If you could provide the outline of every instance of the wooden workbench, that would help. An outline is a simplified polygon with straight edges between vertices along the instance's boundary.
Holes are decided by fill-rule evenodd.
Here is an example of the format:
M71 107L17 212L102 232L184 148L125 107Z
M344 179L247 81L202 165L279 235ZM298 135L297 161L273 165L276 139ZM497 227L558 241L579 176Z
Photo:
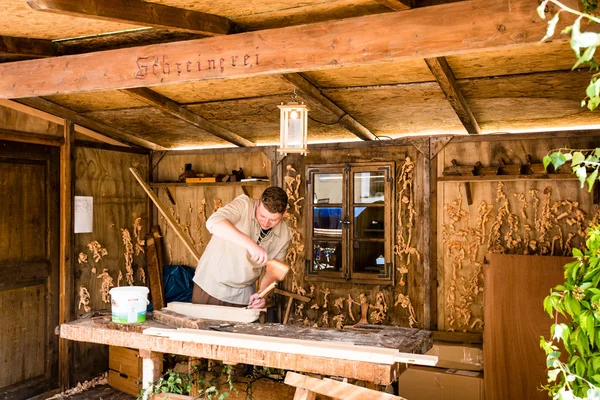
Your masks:
M109 317L100 317L93 319L76 320L60 326L60 337L64 339L138 349L144 360L144 382L152 382L160 372L155 360L162 360L162 353L181 355L218 360L231 364L243 363L302 372L307 372L330 376L336 376L372 382L382 385L388 385L395 381L406 366L395 364L379 364L371 362L347 360L263 350L255 350L231 346L215 345L175 340L164 337L144 335L142 331L147 328L171 328L168 326L149 319L143 324L119 326L108 322ZM253 323L251 324L236 324L222 330L228 332L273 337L299 338L310 340L328 342L349 342L359 345L374 346L397 350L401 352L422 354L430 348L432 343L432 332L424 330L396 327L380 327L368 326L363 329L341 330Z

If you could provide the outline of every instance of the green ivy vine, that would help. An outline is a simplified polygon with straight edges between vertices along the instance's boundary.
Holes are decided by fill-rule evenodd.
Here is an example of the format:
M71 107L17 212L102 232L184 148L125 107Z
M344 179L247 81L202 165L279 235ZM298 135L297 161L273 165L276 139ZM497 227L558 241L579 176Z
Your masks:
M555 323L551 327L551 340L541 337L540 345L546 354L546 363L548 378L548 384L542 387L556 400L572 400L587 399L600 400L600 319L600 290L598 286L600 282L600 225L588 230L585 252L574 247L573 254L575 260L565 265L565 282L555 287L543 302L544 308L549 315L554 318ZM564 362L560 360L562 348L567 356ZM559 322L559 314L565 317L567 322Z

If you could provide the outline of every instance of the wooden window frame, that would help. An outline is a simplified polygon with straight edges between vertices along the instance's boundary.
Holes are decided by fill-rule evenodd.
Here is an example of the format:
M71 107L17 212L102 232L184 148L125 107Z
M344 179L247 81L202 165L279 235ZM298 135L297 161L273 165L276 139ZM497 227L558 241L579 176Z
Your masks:
M395 162L364 162L337 164L326 164L310 165L306 167L307 220L305 269L307 281L342 282L361 284L385 285L394 285L395 257L393 253L394 221L394 212L393 201L395 197ZM341 239L316 236L313 229L314 223L314 208L325 205L314 201L314 174L336 174L341 173L343 178L342 193L342 203L327 203L327 206L342 207L342 234ZM353 209L358 206L380 207L384 209L384 223L385 229L383 239L354 238L354 224ZM378 274L353 271L354 261L353 242L384 242L384 252L385 264L384 273ZM366 203L354 203L354 174L362 172L379 172L384 171L384 200L382 204ZM340 240L342 249L342 271L313 271L313 242L326 240L336 241Z

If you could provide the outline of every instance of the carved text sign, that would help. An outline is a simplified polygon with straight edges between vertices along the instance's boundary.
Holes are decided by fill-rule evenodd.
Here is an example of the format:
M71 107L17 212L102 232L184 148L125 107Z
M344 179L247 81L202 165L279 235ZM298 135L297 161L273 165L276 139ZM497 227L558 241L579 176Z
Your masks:
M203 57L200 53L196 59L190 60L170 60L167 55L157 56L141 56L137 58L135 78L143 80L150 75L157 76L190 74L203 71L212 71L220 73L224 73L226 69L237 68L249 68L259 65L259 53L254 54L244 54L242 57L237 55L224 57Z

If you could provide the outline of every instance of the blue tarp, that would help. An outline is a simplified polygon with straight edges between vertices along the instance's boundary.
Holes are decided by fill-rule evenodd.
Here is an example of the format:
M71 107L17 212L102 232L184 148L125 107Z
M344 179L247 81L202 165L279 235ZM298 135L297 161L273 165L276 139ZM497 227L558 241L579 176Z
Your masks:
M165 304L172 302L191 302L193 287L193 277L196 269L182 265L169 265L163 267L163 283ZM152 311L153 307L151 303L148 308L148 311Z

